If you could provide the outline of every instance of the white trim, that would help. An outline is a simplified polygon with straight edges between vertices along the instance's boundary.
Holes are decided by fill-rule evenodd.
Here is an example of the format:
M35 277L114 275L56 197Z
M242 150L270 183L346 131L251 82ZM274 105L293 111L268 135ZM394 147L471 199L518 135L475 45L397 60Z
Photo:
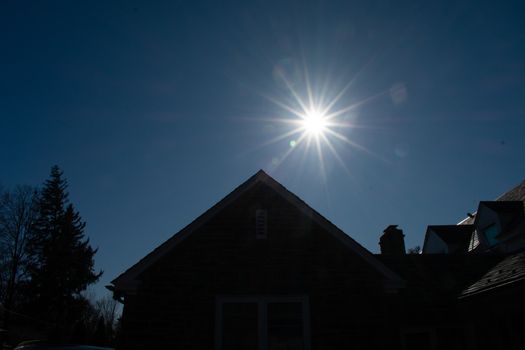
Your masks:
M227 350L222 348L223 336L222 332L223 314L223 305L227 303L250 303L257 304L258 308L258 328L259 350L267 350L268 332L267 318L268 304L275 303L301 303L302 309L303 332L304 350L311 350L310 315L309 299L307 295L283 296L273 295L269 296L257 295L252 296L216 296L215 334L215 350Z
M267 307L268 303L263 301L262 302L263 298L261 298L261 301L257 303L258 305L258 325L259 337L258 335L259 341L259 350L266 350L268 346L268 316ZM218 344L221 349L223 344ZM222 324L222 318L221 321Z
M396 288L400 288L405 284L401 277L387 267L370 252L341 230L309 206L306 203L264 172L261 170L192 222L176 234L163 243L111 282L115 287L116 290L127 290L130 286L135 285L140 274L170 251L177 245L198 229L225 208L258 183L264 183L275 191L291 204L297 208L305 215L320 226L363 259L385 277L385 283Z

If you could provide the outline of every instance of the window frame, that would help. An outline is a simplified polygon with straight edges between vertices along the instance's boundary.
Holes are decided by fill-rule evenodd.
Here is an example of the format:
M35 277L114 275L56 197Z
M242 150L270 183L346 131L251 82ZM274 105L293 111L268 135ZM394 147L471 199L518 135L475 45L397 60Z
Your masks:
M258 345L259 350L268 350L268 304L277 303L300 303L302 307L302 320L303 332L304 350L311 350L310 337L310 317L309 300L308 296L304 295L281 296L277 295L258 295L254 296L216 296L215 329L215 350L226 350L222 348L223 342L223 305L229 303L253 303L257 304L258 336L259 340Z

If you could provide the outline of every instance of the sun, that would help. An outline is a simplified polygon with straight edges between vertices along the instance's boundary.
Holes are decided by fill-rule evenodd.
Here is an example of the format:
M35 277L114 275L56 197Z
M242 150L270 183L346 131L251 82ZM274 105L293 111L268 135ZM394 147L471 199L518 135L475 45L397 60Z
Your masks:
M301 122L302 126L307 134L314 136L319 136L323 134L327 127L327 121L325 115L321 112L315 109L311 109L305 113Z
M276 122L288 125L288 129L263 143L260 147L286 140L289 147L281 154L272 158L272 164L276 167L283 163L292 153L303 152L302 161L304 163L309 152L317 153L319 163L322 176L326 179L325 168L325 157L327 150L349 175L351 172L347 165L347 158L339 152L351 148L382 159L382 158L350 138L350 130L355 130L362 126L356 123L356 113L353 111L391 91L386 90L360 100L356 100L349 104L343 102L356 77L354 77L340 89L334 87L330 88L329 80L325 79L323 84L311 84L308 71L305 66L304 75L301 79L294 76L295 81L290 81L283 70L276 70L276 77L282 81L287 90L286 94L280 98L268 95L263 96L282 109L280 117L260 118L266 121Z

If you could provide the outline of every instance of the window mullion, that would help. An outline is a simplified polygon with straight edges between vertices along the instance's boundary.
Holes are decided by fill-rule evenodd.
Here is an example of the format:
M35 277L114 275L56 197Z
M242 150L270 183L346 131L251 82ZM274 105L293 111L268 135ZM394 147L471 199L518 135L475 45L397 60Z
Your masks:
M259 350L267 350L268 346L268 332L267 309L267 301L263 299L258 302L259 320Z

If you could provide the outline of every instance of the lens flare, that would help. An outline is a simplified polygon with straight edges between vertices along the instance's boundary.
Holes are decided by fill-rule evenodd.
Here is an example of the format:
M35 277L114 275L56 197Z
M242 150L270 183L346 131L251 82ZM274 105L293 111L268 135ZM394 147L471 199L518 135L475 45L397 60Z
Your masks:
M306 133L316 136L322 135L325 130L327 126L327 121L324 115L320 112L314 109L307 112L304 117L302 121L302 125Z
M385 161L381 156L372 152L349 137L348 130L364 127L357 124L354 111L364 105L388 93L389 91L382 91L376 94L348 104L344 103L345 96L359 73L346 84L342 89L330 91L328 79L324 84L311 86L308 71L305 66L303 79L296 79L292 82L288 80L284 70L275 70L275 78L280 80L287 89L288 96L276 97L265 95L266 98L282 109L282 113L277 117L264 118L263 120L290 126L287 129L257 147L258 148L286 140L289 146L279 158L274 160L273 165L277 167L282 165L293 152L303 152L303 161L309 153L317 153L321 174L325 180L325 158L327 150L349 175L348 157L343 157L340 152L350 148L363 152Z

